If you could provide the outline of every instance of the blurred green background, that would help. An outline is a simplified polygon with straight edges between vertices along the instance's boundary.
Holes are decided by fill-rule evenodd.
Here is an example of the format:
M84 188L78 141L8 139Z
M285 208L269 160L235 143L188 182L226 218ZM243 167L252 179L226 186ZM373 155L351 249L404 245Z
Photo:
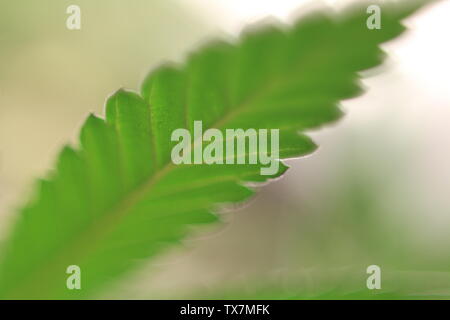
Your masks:
M440 2L407 22L412 30L408 35L385 46L391 56L381 72L369 72L364 84L369 90L365 96L342 103L347 116L332 127L311 133L321 147L310 157L288 161L291 168L285 177L263 188L253 201L235 211L224 214L225 225L196 231L182 246L175 247L105 291L105 298L312 297L328 292L373 294L366 289L366 267L375 263L382 268L382 293L397 293L411 297L422 295L437 297L450 296L450 97L448 83L450 49L444 30L448 30L449 2ZM34 179L43 175L52 167L55 156L64 143L75 142L78 128L90 111L102 115L105 98L121 86L136 90L149 69L169 60L182 61L184 55L212 37L234 37L245 24L270 14L287 21L296 8L307 5L296 13L301 14L320 1L290 1L122 0L72 1L40 0L2 1L0 11L0 239L6 237L14 217L14 210L30 191ZM80 5L82 14L82 29L77 31L66 30L66 7L72 4ZM346 1L327 1L337 8Z

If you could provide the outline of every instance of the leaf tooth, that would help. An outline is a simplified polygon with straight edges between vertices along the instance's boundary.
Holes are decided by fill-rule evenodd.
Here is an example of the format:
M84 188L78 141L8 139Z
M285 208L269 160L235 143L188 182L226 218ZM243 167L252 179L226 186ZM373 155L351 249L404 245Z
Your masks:
M139 95L134 92L122 89L113 94L107 101L106 106L106 115L107 123L113 127L116 133L120 150L120 158L124 176L124 182L127 189L135 186L141 182L154 172L156 163L155 154L155 148L153 144L154 139L152 131L151 120L150 107Z

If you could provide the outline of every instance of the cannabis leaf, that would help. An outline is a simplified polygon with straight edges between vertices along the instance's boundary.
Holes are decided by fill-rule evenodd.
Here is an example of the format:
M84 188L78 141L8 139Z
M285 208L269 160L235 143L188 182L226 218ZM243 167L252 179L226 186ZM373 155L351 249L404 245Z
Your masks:
M171 141L171 133L178 128L192 129L194 120L202 120L204 127L224 130L228 128L280 128L280 158L299 157L315 150L313 142L299 131L314 128L339 118L342 114L337 105L339 101L359 94L358 72L379 65L383 55L378 45L397 36L405 29L399 22L421 5L383 8L381 30L369 30L366 26L366 7L354 8L338 16L321 13L311 14L292 26L269 27L244 32L236 44L220 42L208 45L190 56L184 66L166 65L151 73L142 85L141 95L121 89L110 97L106 104L106 120L91 114L83 125L78 149L67 146L61 151L55 169L48 178L39 181L36 195L21 212L3 257L0 274L0 296L4 298L77 298L91 294L129 269L139 261L151 257L165 246L181 240L188 233L190 225L215 222L219 219L214 209L219 204L244 201L255 192L243 182L262 182L281 175L288 168L281 163L277 173L270 176L260 175L261 164L249 165L174 165L171 161L171 150L175 143ZM82 290L66 289L66 267L77 264L82 269Z

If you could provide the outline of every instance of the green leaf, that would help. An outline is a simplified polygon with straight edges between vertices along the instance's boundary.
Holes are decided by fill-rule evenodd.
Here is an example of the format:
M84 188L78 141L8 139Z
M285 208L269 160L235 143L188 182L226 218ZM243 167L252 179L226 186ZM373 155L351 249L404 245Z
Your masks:
M316 147L309 138L299 132L337 120L342 114L338 107L338 101L359 95L358 72L379 65L383 55L378 45L397 36L405 29L399 21L417 9L418 5L405 8L382 8L382 30L368 30L366 26L366 7L354 8L347 13L336 16L323 13L312 13L291 27L281 26L245 31L236 44L220 42L208 45L190 56L184 66L166 65L151 73L142 85L141 95L121 89L107 100L105 120L93 115L89 116L81 130L79 148L65 147L59 156L55 169L48 178L38 182L36 195L21 212L4 253L0 273L0 296L4 298L78 298L90 295L140 262L154 255L167 245L182 241L192 226L218 221L217 205L245 201L255 192L245 182L263 182L281 175L288 168L281 163L277 172L269 176L260 175L261 164L248 165L174 165L171 161L171 151L176 142L171 142L171 133L178 128L188 128L192 133L194 120L203 120L203 128L219 128L223 133L226 128L280 129L280 159L302 156L313 151ZM81 290L68 290L66 286L66 267L77 264L81 269Z
M445 300L450 298L449 291L449 280L447 272L413 271L398 270L390 266L383 266L382 285L380 289L368 289L365 284L369 275L365 272L367 264L357 264L352 266L325 268L326 269L316 268L311 272L298 272L303 269L300 265L288 270L278 273L276 277L271 274L260 274L232 284L228 283L218 283L211 287L205 287L183 295L176 292L162 298L168 299L249 300Z
M320 293L312 293L300 288L284 288L279 285L273 285L262 287L260 282L257 290L248 291L246 288L237 287L232 290L220 290L212 293L204 292L198 296L193 298L213 300L446 300L450 298L448 294L442 293L413 293L396 290L384 290L354 289L345 288L322 289Z

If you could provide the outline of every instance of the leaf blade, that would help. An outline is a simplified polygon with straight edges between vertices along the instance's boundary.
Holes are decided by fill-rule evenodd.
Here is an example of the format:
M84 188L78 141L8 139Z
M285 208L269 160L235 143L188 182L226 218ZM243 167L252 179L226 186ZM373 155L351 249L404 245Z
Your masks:
M245 201L255 191L242 185L247 181L262 182L280 175L288 168L281 163L278 172L270 176L260 176L261 165L190 165L176 166L170 162L170 153L175 143L170 138L172 131L183 127L193 133L193 120L203 120L206 128L217 128L224 132L229 128L280 128L280 158L304 155L313 151L316 145L306 136L297 134L299 130L311 129L336 120L342 115L337 102L361 93L357 72L378 65L383 57L378 45L400 34L404 30L399 21L406 14L402 12L387 14L381 32L365 30L365 10L359 9L338 19L317 13L298 23L289 31L272 27L244 34L241 41L235 45L221 43L207 47L189 59L185 68L164 66L155 71L144 81L140 95L121 89L107 100L106 120L90 115L81 130L79 149L66 148L61 152L55 173L41 184L37 199L23 210L0 269L0 296L26 298L78 298L93 292L128 269L140 259L154 255L164 244L177 242L185 236L189 225L217 221L212 209L218 204ZM81 292L67 290L65 268L74 263L83 269L83 288Z

